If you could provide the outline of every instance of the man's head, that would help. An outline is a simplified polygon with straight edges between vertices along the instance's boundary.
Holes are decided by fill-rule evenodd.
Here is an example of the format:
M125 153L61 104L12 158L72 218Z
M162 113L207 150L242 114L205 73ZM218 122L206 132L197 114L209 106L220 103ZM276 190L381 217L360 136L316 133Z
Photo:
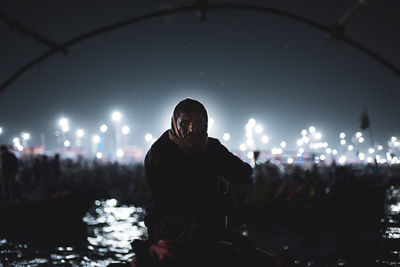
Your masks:
M172 124L172 128L177 135L184 139L188 136L192 136L201 135L207 133L208 114L205 108L201 103L197 101L192 99L186 98L177 104L174 110Z

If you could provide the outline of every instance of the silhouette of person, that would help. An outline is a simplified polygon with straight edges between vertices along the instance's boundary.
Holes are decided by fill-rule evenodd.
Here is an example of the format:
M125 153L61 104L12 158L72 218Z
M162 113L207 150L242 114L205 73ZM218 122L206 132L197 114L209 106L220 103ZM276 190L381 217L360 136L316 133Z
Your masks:
M59 182L60 175L61 175L60 156L58 153L56 153L50 162L50 184L53 190L55 190Z
M3 187L3 196L6 203L11 203L14 201L15 195L16 177L18 170L19 166L17 157L12 153L11 153L5 145L0 146L1 155L1 159L2 175L4 180Z
M174 110L171 122L171 129L165 131L157 141L152 145L145 158L145 172L152 199L152 204L145 217L145 223L148 230L149 239L159 240L164 239L215 239L224 231L224 215L232 211L226 203L217 188L218 177L223 177L232 183L241 184L251 183L252 167L233 154L215 138L208 137L207 130L208 116L205 107L198 101L187 98L178 103Z

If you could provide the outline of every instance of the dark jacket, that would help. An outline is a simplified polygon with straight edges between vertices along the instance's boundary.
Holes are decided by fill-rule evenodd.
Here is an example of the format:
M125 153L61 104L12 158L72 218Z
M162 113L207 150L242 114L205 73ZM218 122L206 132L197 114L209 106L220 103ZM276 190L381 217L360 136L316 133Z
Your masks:
M19 166L17 157L12 153L7 151L7 152L2 153L1 158L2 172L3 176L7 179L14 179L18 171Z
M170 140L167 131L152 145L145 158L145 173L152 197L152 206L145 220L150 236L157 231L152 231L160 226L169 228L163 230L166 236L158 231L157 238L164 238L168 237L175 238L180 235L185 227L191 228L195 225L210 227L214 227L217 219L227 213L223 204L221 194L217 189L217 178L221 176L233 183L244 184L251 182L252 169L250 165L244 162L226 149L217 139L209 138L206 153L200 156L190 156L180 149L174 142ZM179 229L167 227L169 222L174 225L180 225ZM171 235L172 231L177 233Z

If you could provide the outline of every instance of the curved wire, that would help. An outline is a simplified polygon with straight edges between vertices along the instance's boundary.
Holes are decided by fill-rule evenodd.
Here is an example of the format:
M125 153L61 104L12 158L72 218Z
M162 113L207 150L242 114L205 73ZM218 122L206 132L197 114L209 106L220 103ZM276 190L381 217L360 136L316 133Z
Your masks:
M327 33L334 38L343 41L376 60L400 77L400 71L397 67L381 56L359 43L346 36L340 27L327 26L319 23L307 18L297 15L293 13L274 8L248 4L236 4L232 3L220 4L210 4L205 1L198 1L197 3L190 5L186 5L154 12L139 16L126 20L82 34L57 46L42 54L21 68L8 78L0 87L0 93L15 80L26 71L43 60L59 52L65 52L65 49L77 43L93 37L119 28L146 20L173 14L194 11L201 11L201 19L205 19L205 14L208 10L229 9L244 10L268 13L285 17L307 25Z

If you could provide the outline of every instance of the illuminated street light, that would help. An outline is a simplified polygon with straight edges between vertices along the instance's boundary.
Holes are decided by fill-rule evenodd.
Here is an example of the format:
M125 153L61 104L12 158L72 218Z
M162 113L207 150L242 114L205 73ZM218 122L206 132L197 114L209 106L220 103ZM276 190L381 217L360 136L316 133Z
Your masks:
M117 157L122 158L124 154L124 151L121 149L117 149L116 153Z
M315 133L315 139L320 140L322 138L322 134L320 132L316 132L318 133Z
M352 151L354 149L353 145L349 145L348 148L349 151Z
M130 132L130 128L129 127L125 125L126 126L123 126L121 130L122 134L126 135Z
M332 152L333 155L337 155L337 153L338 153L336 149L333 149Z
M25 147L27 146L27 142L30 138L30 134L26 132L21 132L20 135L22 138L22 146Z
M71 144L69 140L65 140L64 143L65 148L66 147L70 147Z
M326 148L325 152L328 154L331 154L332 150L331 148Z
M247 139L246 144L250 147L252 147L254 144L254 140L252 139Z
M82 137L84 136L84 130L80 129L79 128L76 132L77 137L81 138Z
M357 137L355 138L359 138L363 135L362 134L361 132L357 132L355 136Z
M101 152L97 152L96 155L97 160L98 159L102 159L103 155Z
M239 145L241 146L239 147L242 152L244 152L247 148L246 144L243 143Z
M341 132L340 135L339 135L341 139L344 139L345 137L345 133L343 132Z
M246 133L247 132L252 132L252 127L248 122L245 126Z
M343 165L343 163L344 165L346 161L346 157L345 156L341 156L339 159L339 163Z
M321 153L320 158L323 162L326 158L327 157L323 154L322 155Z
M223 136L223 140L225 141L229 141L230 139L230 134L228 133L224 133Z
M84 131L85 130L79 129L76 131L76 135L77 137L75 141L75 145L78 147L82 146L81 145L81 139L84 135L85 134Z
M20 144L20 141L18 137L14 137L16 138L13 138L13 142L16 146L16 144Z
M246 138L252 138L253 136L253 132L251 131L247 131L246 134Z
M304 129L301 131L301 134L302 136L306 136L308 132L306 131L308 130Z
M292 164L294 162L293 158L289 157L287 160L287 162L288 164Z
M3 130L1 126L0 129L0 134L2 134Z
M340 144L343 145L347 144L346 143L346 141L347 140L344 139L340 140Z
M94 135L92 138L92 140L94 144L98 144L100 141L100 136L98 135Z
M263 135L261 138L262 143L266 144L267 142L268 144L269 139L270 138L266 135Z
M296 143L297 143L297 146L302 146L303 144L303 140L302 139L298 139Z
M383 150L383 146L382 145L378 145L378 148L377 148L379 151Z
M61 118L59 121L59 125L62 127L69 124L68 120L65 118Z
M122 114L120 112L116 111L114 111L111 116L113 121L120 121L122 117Z
M314 134L316 130L314 126L310 126L309 128L309 132L312 134Z
M150 142L153 138L152 134L148 133L145 135L145 140L146 142Z
M376 151L372 148L369 148L368 151L369 154L372 154Z
M26 141L30 139L30 134L25 132L22 132L21 135L24 141L25 140Z
M247 153L247 157L250 159L253 159L254 157L254 153L251 151Z
M359 158L360 160L364 160L365 158L365 157L364 153L359 153Z
M69 125L69 121L65 118L61 118L59 121L59 125L60 125L63 132L68 132L70 128Z
M260 134L262 132L263 128L260 124L257 124L254 129L257 134Z
M248 124L252 127L254 127L256 124L256 120L254 118L250 118L248 122Z
M286 143L285 141L282 141L280 144L281 147L284 148L285 148L287 144Z
M121 132L120 125L120 121L122 117L122 114L118 111L114 111L111 115L112 120L116 123L114 123L115 127L115 151L117 151L117 148L121 146L122 142Z
M364 142L364 138L362 137L359 138L359 143L363 143Z
M70 128L69 125L65 124L67 125L60 126L62 127L62 131L66 133L67 132L68 132Z
M103 133L107 132L108 128L108 127L106 124L102 124L100 127L100 131Z

